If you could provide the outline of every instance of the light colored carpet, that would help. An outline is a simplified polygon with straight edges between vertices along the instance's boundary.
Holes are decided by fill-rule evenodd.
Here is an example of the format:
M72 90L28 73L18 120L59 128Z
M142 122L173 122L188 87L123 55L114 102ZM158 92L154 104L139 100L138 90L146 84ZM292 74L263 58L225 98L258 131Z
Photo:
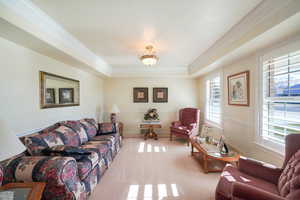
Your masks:
M150 139L146 141L136 138L124 139L123 147L108 170L102 178L91 195L90 200L180 200L213 200L216 185L219 179L220 173L216 173L204 174L197 160L190 156L190 148L185 144L179 141L170 142L168 139L164 138L157 141Z

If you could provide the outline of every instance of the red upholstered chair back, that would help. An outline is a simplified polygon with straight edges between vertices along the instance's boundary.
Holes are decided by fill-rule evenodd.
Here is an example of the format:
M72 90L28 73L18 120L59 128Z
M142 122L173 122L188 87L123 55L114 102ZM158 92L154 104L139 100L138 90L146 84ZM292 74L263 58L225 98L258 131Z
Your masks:
M188 126L193 123L195 123L199 124L200 114L200 110L195 108L184 108L179 111L179 120L184 126Z
M291 135L287 135L285 141L286 141L285 146L285 158L282 169L283 168L285 168L285 167L292 156L299 150L300 150L300 134L289 134Z

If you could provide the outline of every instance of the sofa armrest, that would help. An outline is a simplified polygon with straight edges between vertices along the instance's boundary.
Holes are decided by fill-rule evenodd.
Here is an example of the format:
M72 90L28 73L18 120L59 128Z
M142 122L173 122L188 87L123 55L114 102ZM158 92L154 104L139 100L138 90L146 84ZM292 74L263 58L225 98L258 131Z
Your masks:
M9 160L5 163L4 170L5 177L4 178L4 184L12 182L46 182L46 187L43 195L47 195L47 199L78 199L85 196L84 187L81 182L78 175L77 163L75 159L70 157L58 157L36 156L24 156Z
M279 178L283 170L272 165L259 161L256 160L243 157L240 157L239 161L238 168L240 171L245 173L254 177L260 178L277 185L278 181Z
M2 186L2 184L4 176L4 171L2 166L0 164L0 186Z
M99 127L98 130L98 134L104 134L119 133L121 136L123 129L123 123L119 122L115 123L107 122L103 122L105 123L99 123L98 126Z
M171 123L171 126L174 127L178 127L182 125L183 124L179 121L175 121Z
M264 200L284 200L286 199L273 193L268 192L257 187L238 182L234 182L232 186L232 194L233 200L257 200L255 199Z

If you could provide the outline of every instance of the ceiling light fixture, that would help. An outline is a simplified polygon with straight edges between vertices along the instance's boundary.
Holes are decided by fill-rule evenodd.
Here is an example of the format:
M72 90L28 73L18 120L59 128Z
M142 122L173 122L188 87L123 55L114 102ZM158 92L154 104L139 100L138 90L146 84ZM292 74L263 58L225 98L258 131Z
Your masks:
M158 60L158 57L156 56L154 51L153 50L153 46L151 45L149 45L144 48L146 49L144 55L141 56L140 59L143 63L143 64L147 66L151 66L156 64Z

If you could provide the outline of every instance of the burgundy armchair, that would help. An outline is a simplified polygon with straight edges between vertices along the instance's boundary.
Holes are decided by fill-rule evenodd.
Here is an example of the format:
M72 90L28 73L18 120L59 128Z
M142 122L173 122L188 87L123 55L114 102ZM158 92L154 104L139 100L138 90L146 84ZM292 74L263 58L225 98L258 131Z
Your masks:
M231 165L227 165L224 169L216 189L215 199L218 200L300 200L300 134L292 134L287 136L286 137L286 147L285 160L282 168L277 168L269 164L254 160L241 157L237 168Z
M172 142L173 135L187 139L188 144L189 146L189 138L198 134L199 130L200 110L195 108L184 108L179 111L179 121L172 122L170 129L170 139Z

